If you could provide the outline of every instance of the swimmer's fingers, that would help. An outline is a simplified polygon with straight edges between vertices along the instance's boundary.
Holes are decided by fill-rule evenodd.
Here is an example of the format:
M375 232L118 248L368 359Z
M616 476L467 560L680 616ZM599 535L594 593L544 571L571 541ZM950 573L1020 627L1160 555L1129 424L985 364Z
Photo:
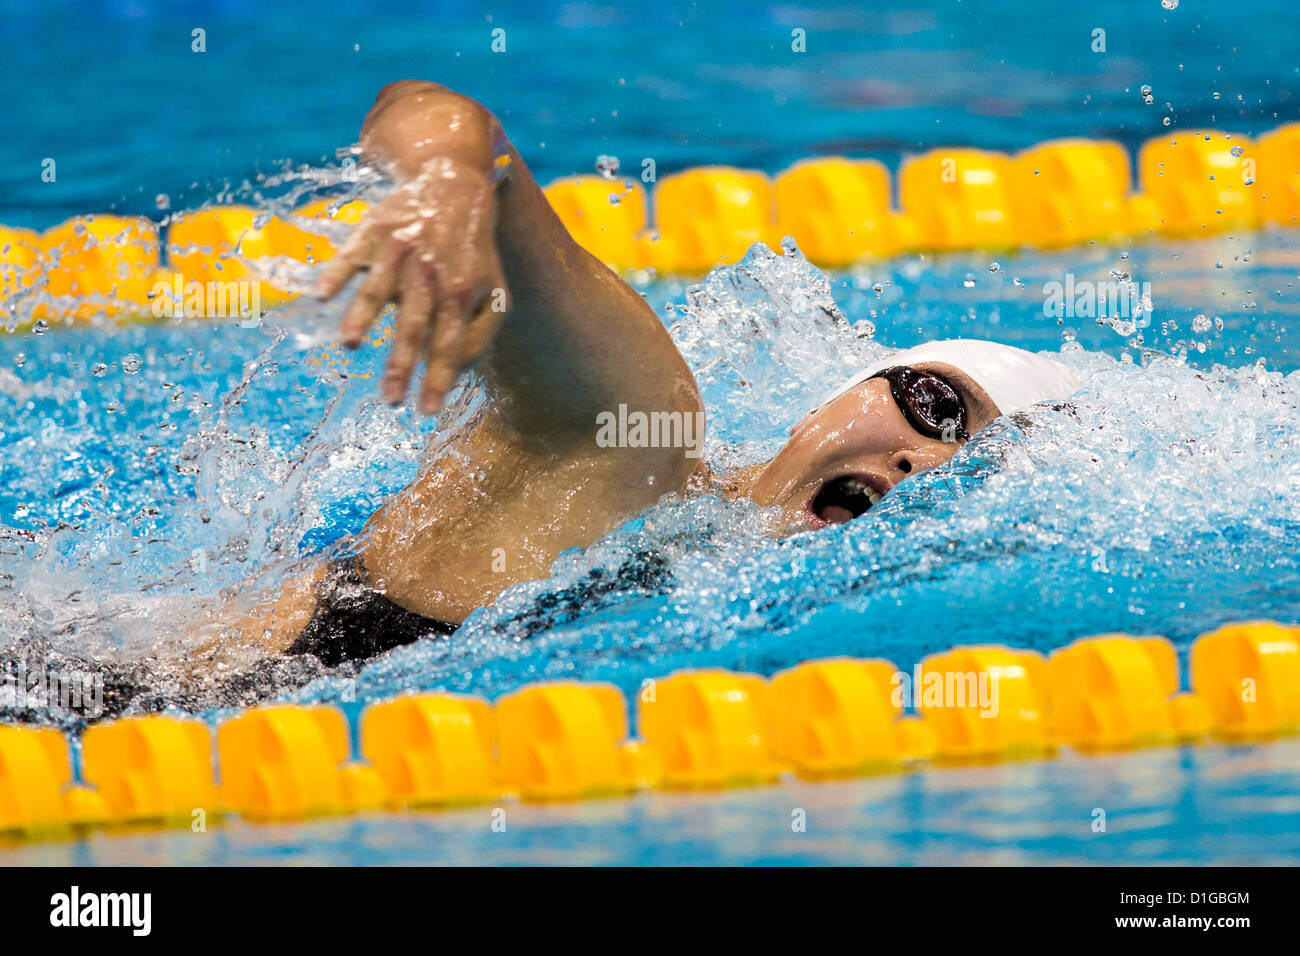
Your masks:
M509 292L498 264L490 281L489 289L466 325L460 340L460 364L462 368L469 366L486 350L509 309Z
M440 409L447 393L462 369L461 358L461 342L465 326L465 314L466 294L454 284L452 288L443 290L426 356L426 366L421 393L421 412L432 415Z
M324 300L329 300L343 288L354 274L369 265L371 249L376 232L371 220L363 223L357 227L343 247L326 265L318 282L316 292L318 296Z
M485 294L481 296L471 315L466 318L463 307L465 299L448 296L443 300L428 350L425 375L422 388L421 410L430 415L440 408L457 377L486 350L506 313L508 300L504 279L498 265Z
M373 323L386 304L395 297L394 285L398 263L401 253L399 249L388 249L372 263L369 274L349 306L340 327L340 340L346 348L358 348L365 332Z
M427 338L431 315L435 305L434 289L431 276L423 269L411 267L403 278L398 296L398 312L394 334L394 343L388 361L383 383L383 396L391 404L401 404L407 392L411 376L418 361L422 347Z

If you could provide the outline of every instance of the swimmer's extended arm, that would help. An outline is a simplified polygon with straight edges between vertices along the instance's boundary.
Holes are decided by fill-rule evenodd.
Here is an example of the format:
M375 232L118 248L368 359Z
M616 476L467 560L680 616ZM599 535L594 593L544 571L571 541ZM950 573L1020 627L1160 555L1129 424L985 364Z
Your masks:
M444 156L456 156L474 184L466 187L485 211L495 203L495 228L490 238L472 238L469 259L454 260L469 288L499 260L509 299L509 312L487 320L461 350L461 359L474 356L489 392L484 415L453 449L429 461L419 478L386 504L369 522L362 556L370 579L401 607L456 623L511 584L544 576L560 550L590 544L664 494L683 490L698 461L679 448L598 447L597 415L627 409L692 416L703 410L693 377L658 317L641 296L571 238L513 145L506 141L494 116L473 101L433 84L406 82L385 88L366 121L362 148L406 184L438 179ZM493 169L501 155L509 158L509 175L494 187Z
M514 583L543 577L562 549L590 544L666 493L683 490L698 461L681 447L599 447L597 415L628 410L694 417L703 410L693 376L657 316L640 295L572 240L494 116L480 104L435 84L404 80L383 89L362 128L363 157L385 168L397 187L366 218L322 276L321 293L333 297L357 271L366 274L343 320L342 340L354 348L388 301L398 305L394 345L382 386L387 400L401 402L420 358L427 360L420 406L435 411L460 372L474 363L489 392L484 412L454 445L429 460L418 478L373 516L360 543L367 579L401 607L454 624ZM283 651L311 618L322 569L306 568L273 598L235 616L222 614L228 648L250 640ZM503 156L508 165L506 178L496 183Z

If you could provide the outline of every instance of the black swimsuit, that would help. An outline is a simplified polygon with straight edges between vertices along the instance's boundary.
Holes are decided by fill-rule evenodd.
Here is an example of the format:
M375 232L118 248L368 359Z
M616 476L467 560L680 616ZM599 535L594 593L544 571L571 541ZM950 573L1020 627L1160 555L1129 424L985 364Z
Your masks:
M368 584L359 556L354 555L332 561L324 578L316 587L317 606L312 618L287 651L291 655L311 654L326 666L334 667L346 661L363 660L426 636L447 636L457 629L456 625L426 617L398 606Z
M63 718L27 704L7 706L0 694L0 720L15 723L54 723L69 730L128 711L151 713L178 706L195 713L213 707L243 707L324 676L342 663L359 662L427 636L448 636L458 629L455 625L425 617L399 607L370 585L357 555L334 560L316 589L317 605L311 620L283 656L271 656L208 684L195 694L177 687L175 669L153 660L95 661L58 653L43 639L0 652L0 660L28 661L29 674L45 673L50 666L102 677L102 709L96 713L68 712ZM641 595L665 594L672 575L668 563L662 554L638 547L616 569L592 568L581 580L538 596L529 608L495 622L500 635L521 641ZM8 671L15 671L18 664L0 665L0 689Z

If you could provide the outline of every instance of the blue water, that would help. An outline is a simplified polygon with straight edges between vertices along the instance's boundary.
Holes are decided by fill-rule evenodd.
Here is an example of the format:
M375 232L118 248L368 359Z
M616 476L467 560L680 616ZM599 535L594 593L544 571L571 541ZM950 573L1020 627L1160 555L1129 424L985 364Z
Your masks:
M754 507L707 498L665 503L474 615L451 644L418 643L356 670L249 665L249 681L186 699L159 689L138 708L183 704L215 720L230 707L281 698L338 702L354 715L367 701L418 688L501 695L531 680L566 677L612 680L626 691L679 667L715 665L764 673L829 653L887 657L903 667L953 644L990 640L1048 651L1081 636L1117 630L1168 635L1179 648L1221 622L1253 616L1300 622L1300 350L1295 332L1300 233L1272 231L1183 242L1151 241L1012 255L914 256L825 275L797 256L759 252L701 283L654 279L640 285L693 365L710 408L709 460L737 467L774 453L786 428L863 360L935 336L982 336L1060 354L1084 382L1071 414L1043 409L989 429L945 467L908 481L851 526L773 542ZM0 141L0 222L41 227L94 208L153 215L234 197L245 202L329 178L378 85L401 76L429 76L482 98L500 114L541 178L588 170L599 153L656 158L662 174L692 163L729 162L775 171L800 156L839 151L885 159L944 142L1012 149L1060 134L1109 135L1132 145L1153 134L1208 124L1251 133L1297 118L1297 10L1289 3L1164 9L1149 0L1070 6L912 3L897 13L732 5L639 8L634 27L619 10L587 4L471 12L379 3L351 15L311 7L113 3L32 9L6 3L0 69L20 97L15 134ZM345 356L325 344L340 308L303 300L253 328L193 321L118 328L80 327L0 336L0 658L94 654L122 661L184 651L187 625L233 590L277 582L289 566L358 531L375 506L415 476L425 442L448 437L430 423L373 401L383 349ZM1286 825L1300 781L1294 744L1258 748L1171 750L689 797L662 795L560 808L511 808L514 838L494 844L465 825L485 811L152 837L111 837L16 851L50 861L295 859L358 862L406 859L683 861L1280 861L1299 855ZM1044 315L1044 284L1066 276L1148 282L1154 310L1137 327ZM557 616L554 596L649 550L665 559L666 581ZM826 830L788 834L789 806L806 806ZM1086 828L1097 805L1119 822L1102 838ZM787 53L793 27L809 30L809 53ZM508 54L489 53L490 29L505 24ZM208 53L188 52L193 28L207 29ZM45 156L58 158L58 182L39 181ZM1089 51L1093 28L1107 29L1107 54ZM60 722L58 713L5 715Z
M628 5L595 2L470 4L433 0L382 0L354 6L251 0L0 0L0 79L11 94L10 134L0 142L0 187L6 224L45 227L78 212L114 210L159 216L154 197L166 193L175 209L204 202L285 162L317 163L356 138L361 119L381 85L399 78L431 78L482 100L498 113L541 179L589 171L599 154L655 158L661 175L697 163L732 163L774 172L804 156L840 152L897 163L900 153L953 144L1012 150L1059 136L1113 137L1131 147L1156 134L1211 125L1251 134L1300 118L1296 89L1300 8L1287 0L1189 1L1167 12L1158 0L1101 0L1074 4L985 0L909 0L905 3L800 5L729 0ZM57 160L58 182L41 182L41 161ZM794 28L806 30L807 53L790 52ZM490 52L493 28L506 29L506 52ZM206 30L206 53L190 51L195 28ZM1096 29L1105 30L1105 53L1092 52ZM1139 94L1143 84L1153 87L1151 106Z

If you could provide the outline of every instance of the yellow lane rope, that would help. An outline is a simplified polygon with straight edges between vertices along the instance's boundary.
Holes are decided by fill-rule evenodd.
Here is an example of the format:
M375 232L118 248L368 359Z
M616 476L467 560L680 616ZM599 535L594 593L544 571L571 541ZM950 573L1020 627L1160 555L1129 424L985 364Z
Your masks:
M738 260L754 241L776 247L789 234L813 263L831 268L907 252L1066 246L1089 241L1118 241L1150 235L1183 237L1300 223L1300 127L1287 124L1255 139L1217 131L1191 131L1157 137L1143 144L1136 159L1141 189L1134 189L1129 154L1116 142L1069 139L1040 144L1013 155L966 148L938 149L904 160L898 172L896 205L889 173L879 162L832 157L806 160L775 176L729 167L699 167L663 177L650 192L641 180L584 176L560 179L545 189L549 200L577 242L617 270L689 275ZM365 203L315 201L280 219L244 206L216 206L179 215L169 222L165 239L151 220L105 215L77 217L42 233L0 226L0 302L41 290L45 295L29 317L37 321L77 320L98 314L147 317L229 315L213 305L211 288L256 281L262 307L271 307L294 296L274 286L254 264L281 256L304 264L324 261L336 249L311 226L324 217L354 224L365 211Z
M352 753L351 729L342 711L327 705L270 705L222 721L215 734L199 720L167 716L128 717L92 726L82 736L82 779L72 780L69 739L54 729L0 725L0 833L13 840L67 836L97 827L207 825L230 813L251 821L282 821L329 815L492 802L573 800L653 789L708 789L770 783L787 773L811 780L1014 758L1051 758L1062 746L1089 753L1205 740L1258 741L1300 731L1300 627L1251 621L1223 627L1196 640L1190 649L1189 689L1181 692L1176 648L1165 638L1112 635L1083 639L1049 654L994 645L963 646L926 658L908 675L886 660L839 658L809 661L768 678L719 670L684 671L641 683L635 703L640 739L630 739L628 702L615 686L599 683L555 682L530 685L490 703L470 696L424 692L369 704L359 717L359 753Z

